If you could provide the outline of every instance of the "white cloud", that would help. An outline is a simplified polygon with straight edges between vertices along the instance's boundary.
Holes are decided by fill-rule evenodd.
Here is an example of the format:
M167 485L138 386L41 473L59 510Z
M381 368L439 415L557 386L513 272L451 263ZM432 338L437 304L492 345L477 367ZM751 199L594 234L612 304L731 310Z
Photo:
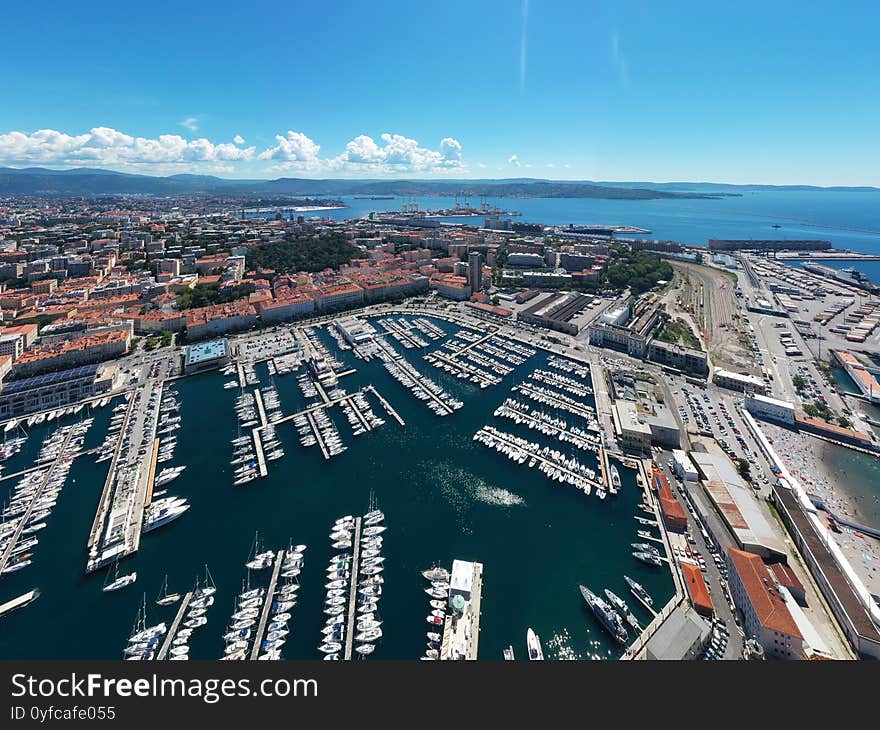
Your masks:
M302 133L289 131L286 137L276 136L277 146L266 150L259 155L259 159L275 161L279 164L271 166L269 171L313 171L380 174L417 172L426 173L443 170L463 170L462 145L458 140L448 137L442 139L438 150L422 147L417 140L399 134L383 133L377 141L369 135L359 135L346 143L343 152L334 157L324 158L319 156L320 146Z
M245 148L229 143L215 144L204 138L189 141L178 135L172 134L161 135L157 138L135 137L108 127L96 127L85 134L73 136L54 130L39 130L30 134L18 131L0 134L0 161L7 163L29 163L71 165L89 164L116 167L129 167L143 165L188 165L192 163L212 163L224 161L241 161L253 159L255 147Z
M179 123L181 126L185 127L191 131L197 131L199 127L199 117L187 117Z
M508 164L515 165L513 166L520 167L521 163L518 157L518 155L514 154L507 159Z
M304 133L292 130L275 136L276 145L258 151L255 146L244 147L244 137L237 134L228 142L216 143L204 137L190 140L176 134L163 134L154 138L133 136L109 127L95 127L85 134L73 135L49 129L32 132L11 131L0 135L0 163L13 165L44 164L63 166L85 165L146 171L234 171L236 163L259 161L270 163L262 166L260 172L270 173L284 171L320 173L337 172L348 175L459 172L467 169L462 157L462 144L452 136L442 138L437 149L422 146L417 140L398 134L385 133L377 140L367 135L360 135L350 140L339 155L322 157L320 145Z
M321 147L307 136L302 133L289 130L286 136L276 135L277 145L260 153L258 159L275 161L279 163L269 168L271 170L283 170L287 169L306 170L317 170L323 166L318 156Z

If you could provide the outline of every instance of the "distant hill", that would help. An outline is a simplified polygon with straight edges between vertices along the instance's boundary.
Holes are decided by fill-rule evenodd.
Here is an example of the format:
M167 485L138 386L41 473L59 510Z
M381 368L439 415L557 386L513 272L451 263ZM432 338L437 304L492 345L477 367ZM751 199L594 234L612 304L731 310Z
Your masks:
M672 198L713 198L727 193L664 189L636 184L600 184L589 182L540 180L524 178L497 180L370 180L283 178L271 180L230 180L207 175L180 174L164 177L143 175L85 168L58 170L39 168L16 169L0 167L0 195L62 196L133 195L171 196L178 195L280 195L303 196L384 195L441 196L456 195L517 198L532 197L628 199L642 200Z

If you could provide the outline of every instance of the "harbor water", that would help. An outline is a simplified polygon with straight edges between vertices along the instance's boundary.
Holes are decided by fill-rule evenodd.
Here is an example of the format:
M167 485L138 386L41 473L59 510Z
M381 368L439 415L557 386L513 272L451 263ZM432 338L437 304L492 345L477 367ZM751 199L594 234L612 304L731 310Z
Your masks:
M326 461L317 447L302 447L292 421L277 426L286 456L268 464L269 477L233 488L230 440L238 435L233 404L239 389L223 389L226 377L216 372L179 379L170 385L180 393L182 423L174 464L188 467L167 492L187 498L192 508L172 524L143 536L138 554L120 565L120 572L138 571L137 583L115 593L102 593L104 571L85 576L85 545L109 462L95 464L95 455L79 456L34 551L34 565L0 579L0 603L35 587L42 591L38 601L2 619L0 655L6 658L120 658L145 592L148 623L171 622L177 606L160 608L153 604L167 573L171 591L188 591L207 563L217 587L216 602L207 612L208 624L192 634L190 658L218 659L236 595L240 592L256 530L264 549L287 547L290 541L307 544L298 605L293 608L284 658L317 659L323 622L324 570L331 553L328 528L340 516L367 512L372 497L386 515L384 591L379 610L384 633L373 656L378 659L417 659L424 651L429 605L420 571L438 563L449 568L455 558L482 562L484 570L479 658L499 659L508 643L524 659L526 630L531 626L541 638L547 658L616 658L622 650L599 626L577 590L580 582L600 594L605 587L624 597L643 626L651 618L627 590L624 573L642 583L660 608L674 590L668 568L651 568L631 557L642 495L633 470L619 467L623 484L620 495L602 501L474 442L472 436L486 424L557 449L598 470L596 455L558 442L492 413L530 373L548 358L540 351L498 385L483 390L433 367L422 359L441 342L419 351L387 339L419 370L466 404L450 416L438 417L388 374L379 360L364 362L339 349L327 330L316 331L329 350L358 372L339 379L348 394L373 384L407 423L401 427L370 393L368 402L387 423L356 438L338 406L328 411L349 450ZM256 367L264 387L274 380L286 415L305 405L295 374L270 377L265 363ZM23 451L7 463L6 474L28 466L53 423L34 428ZM109 421L109 408L98 412L86 447L101 442ZM439 320L431 320L451 335L460 328ZM16 480L3 481L0 494L6 495Z

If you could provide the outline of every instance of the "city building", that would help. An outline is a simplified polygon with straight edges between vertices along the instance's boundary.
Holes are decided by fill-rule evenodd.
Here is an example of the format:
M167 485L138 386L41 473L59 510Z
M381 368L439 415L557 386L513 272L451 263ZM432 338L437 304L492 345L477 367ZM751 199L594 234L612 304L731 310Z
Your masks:
M666 342L653 338L647 344L647 359L658 364L674 368L683 372L703 376L708 375L708 363L707 354L703 351Z
M794 426L796 411L794 404L762 395L749 393L745 396L744 403L747 410L758 418Z
M618 441L622 449L629 451L640 452L650 451L652 434L650 426L640 419L636 402L627 400L617 400L612 410L614 424L618 437Z
M732 372L721 368L715 367L713 373L713 382L718 386L745 393L751 393L766 394L767 388L765 382L761 379L753 376Z
M187 346L184 363L184 372L190 374L220 368L228 364L230 360L230 350L228 340L222 338L193 345Z
M714 609L706 583L701 570L698 565L682 560L680 563L686 589L692 605L695 611L701 615L706 617L710 617L714 615Z
M112 390L118 377L115 363L82 366L4 383L0 387L0 419L18 417L36 412L63 407L87 398L104 394Z
M482 254L476 251L471 251L468 255L468 283L473 294L482 290Z
M729 547L727 554L730 594L743 619L743 628L747 637L754 638L760 643L768 657L787 660L804 658L803 637L770 571L758 555Z

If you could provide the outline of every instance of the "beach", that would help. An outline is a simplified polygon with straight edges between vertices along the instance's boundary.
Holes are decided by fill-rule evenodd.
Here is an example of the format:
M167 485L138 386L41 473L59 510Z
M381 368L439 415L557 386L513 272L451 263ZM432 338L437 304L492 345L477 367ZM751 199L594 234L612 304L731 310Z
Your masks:
M874 467L875 457L853 453L844 448L811 436L762 422L761 427L773 441L774 446L791 473L808 493L818 495L837 516L867 526L880 529L877 516L880 511L880 484L864 485L864 475L849 457L861 456ZM833 535L846 556L872 593L880 594L880 540L842 525L841 532ZM866 493L865 486L874 487Z

